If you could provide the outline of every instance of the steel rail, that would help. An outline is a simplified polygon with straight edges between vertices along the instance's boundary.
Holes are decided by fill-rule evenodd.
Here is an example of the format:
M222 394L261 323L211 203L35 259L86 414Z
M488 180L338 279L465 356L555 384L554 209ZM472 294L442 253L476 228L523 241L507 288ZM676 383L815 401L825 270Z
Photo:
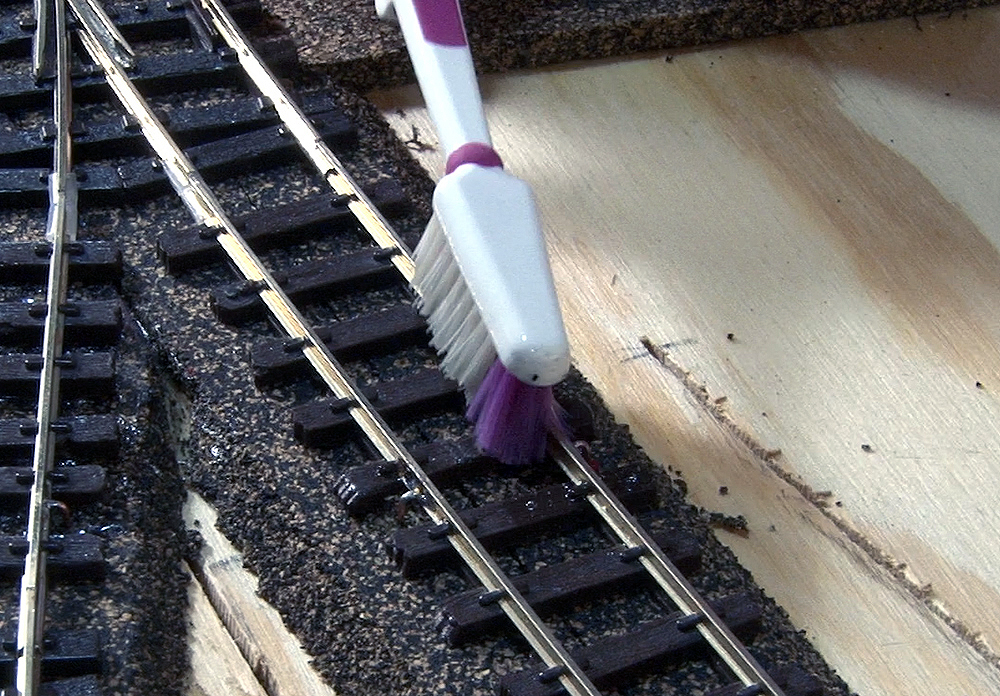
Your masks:
M240 64L256 87L273 105L278 115L310 160L336 193L352 197L348 206L363 227L381 248L393 251L392 261L408 282L413 278L414 262L405 244L348 173L341 162L324 142L315 128L299 107L294 103L271 71L250 44L223 4L215 0L191 0L211 19L215 32L235 52Z
M72 167L70 130L72 119L69 42L65 6L61 0L41 0L52 4L56 53L56 73L53 110L56 134L52 172L49 177L49 205L46 235L51 246L42 349L42 361L36 414L33 459L33 479L29 497L27 531L28 550L21 579L16 643L17 647L15 686L20 696L35 696L40 690L47 581L46 566L50 527L50 475L55 457L55 428L59 410L60 359L63 351L64 314L68 273L67 245L77 238L77 182Z
M587 498L623 542L630 546L640 546L647 550L640 561L680 610L704 617L698 628L707 641L746 686L758 685L773 696L783 696L782 691L658 547L649 535L626 510L602 481L581 458L578 451L559 433L553 433L559 445L553 452L556 461L574 484L587 482L593 492ZM278 113L300 145L337 192L360 194L359 188L352 182L335 156L329 151L303 113L289 98L280 84L252 48L223 5L217 0L194 0L210 18L219 36L236 52L240 62L258 89L274 103ZM358 195L357 207L365 207L359 220L377 242L384 247L394 245L407 260L405 268L400 268L407 281L411 281L413 264L400 241L363 195Z
M87 15L76 10L84 0L69 0L82 26L81 38L86 49L104 70L107 81L127 112L137 119L139 127L159 159L173 186L198 223L215 232L219 243L243 278L254 287L274 318L288 336L302 342L302 352L335 397L348 400L350 415L387 461L402 464L406 470L402 478L407 485L411 499L419 501L430 518L444 529L448 539L485 588L487 594L500 605L545 663L547 675L556 680L573 696L599 696L599 691L535 612L455 510L335 359L236 229L194 166L172 140L118 63ZM394 257L410 258L404 247L393 245ZM371 207L366 219L378 221L382 217ZM337 173L328 175L328 180L347 181ZM349 194L360 193L352 184ZM370 207L362 197L357 202Z
M551 437L549 451L552 457L573 483L586 492L586 498L628 549L638 549L640 562L682 612L700 617L697 628L705 640L726 663L745 687L759 687L756 693L774 696L785 696L781 689L690 583L662 551L650 535L618 500L565 434L556 432Z
M86 16L86 21L88 25L113 57L116 63L127 69L132 69L135 65L135 53L125 37L120 33L112 20L98 0L86 0L74 6L74 11L80 16Z
M32 76L37 84L49 76L52 32L53 15L51 13L54 3L50 0L34 0L34 9L35 25L32 48Z
M586 497L626 545L648 548L641 561L647 570L681 610L704 617L698 628L705 639L730 667L738 679L747 686L757 685L774 696L784 696L781 690L688 582L583 460L576 449L560 433L555 433L563 452L556 460L573 483L591 480L591 490L598 491ZM336 192L355 194L358 203L352 208L362 225L383 248L396 248L405 264L397 264L407 281L412 281L413 263L402 243L346 173L342 165L322 141L306 117L290 99L280 84L255 52L223 5L216 0L194 0L210 18L218 35L235 51L240 63L256 86L274 105L279 116L289 127L290 132Z

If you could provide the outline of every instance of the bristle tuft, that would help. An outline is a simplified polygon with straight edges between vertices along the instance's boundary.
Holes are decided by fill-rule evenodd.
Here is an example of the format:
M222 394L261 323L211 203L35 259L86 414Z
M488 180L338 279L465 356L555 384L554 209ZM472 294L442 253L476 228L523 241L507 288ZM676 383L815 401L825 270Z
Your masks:
M509 465L524 466L541 460L545 453L548 431L562 427L559 409L551 387L537 387L523 383L507 370L499 360L495 360L471 401L466 415L475 425L477 443L484 452Z
M415 272L413 283L420 295L417 305L419 310L427 319L431 335L431 345L444 355L441 366L445 374L459 383L470 393L476 391L496 357L496 353L488 332L452 253L442 226L436 216L431 219L415 251Z

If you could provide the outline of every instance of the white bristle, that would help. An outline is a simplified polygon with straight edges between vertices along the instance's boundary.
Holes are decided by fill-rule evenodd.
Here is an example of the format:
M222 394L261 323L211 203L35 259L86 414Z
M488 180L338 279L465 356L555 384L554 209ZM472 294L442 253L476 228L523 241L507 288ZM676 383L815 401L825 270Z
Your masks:
M459 271L448 248L448 243L441 226L435 216L431 220L413 255L422 261L416 264L413 284L421 293L420 303L430 313L443 297L441 287L447 290L452 284Z
M564 377L570 368L569 346L550 269L540 220L529 185L503 170L499 155L493 150L458 1L420 3L416 0L375 0L380 16L398 19L418 81L448 164L434 191L434 215L414 253L415 271L412 284L418 293L417 307L428 322L432 346L442 354L441 371L464 387L470 400L467 416L476 424L476 441L483 450L509 464L524 465L543 456L556 411L552 387Z
M467 294L453 306L448 304L450 309L446 312L442 311L442 322L436 330L440 332L435 340L439 343L442 350L451 349L453 344L444 345L444 340L450 340L454 337L460 335L463 329L463 324L469 321L468 316L477 314L471 295Z
M420 295L417 308L427 319L432 338L431 345L445 355L441 366L446 375L455 380L470 392L475 392L496 358L496 353L488 332L453 255L442 226L435 215L430 221L415 251L415 272L413 284Z
M447 351L441 366L446 373L451 375L473 393L478 387L496 356L485 325L478 317L478 313L463 325L463 333L456 335L457 340ZM484 365L479 361L485 361Z
M470 393L474 392L483 381L497 357L497 352L488 332L485 322L479 320L480 329L475 339L468 342L469 346L478 345L476 352L470 355L466 362L466 370L464 374L464 384L469 385ZM476 317L481 319L481 315L477 313Z

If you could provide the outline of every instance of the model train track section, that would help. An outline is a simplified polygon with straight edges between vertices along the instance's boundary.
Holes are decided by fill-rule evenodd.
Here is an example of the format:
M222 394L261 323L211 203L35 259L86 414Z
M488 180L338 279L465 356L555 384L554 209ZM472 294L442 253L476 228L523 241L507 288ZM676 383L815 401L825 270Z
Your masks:
M193 221L141 240L170 273L201 282L217 321L233 327L271 323L277 334L244 347L258 389L307 384L286 410L289 426L302 447L319 451L354 442L364 455L330 485L358 524L390 506L400 522L385 544L388 556L405 578L447 577L452 572L475 577L476 589L441 593L437 627L450 646L467 646L514 633L535 652L494 682L499 694L596 694L669 673L677 664L697 662L715 675L702 691L713 696L817 696L820 683L795 665L764 669L748 648L768 624L755 594L738 592L702 597L692 581L703 570L700 541L658 513L657 486L632 468L593 460L586 441L593 437L587 415L569 404L576 440L552 432L547 460L534 471L511 471L476 450L468 436L444 431L432 443L411 441L409 429L424 421L459 422L465 399L455 384L444 378L428 345L424 321L412 307L413 262L408 246L390 221L411 209L405 191L390 177L360 185L336 153L357 147L360 133L331 95L319 89L291 95L272 70L292 64L283 40L266 37L251 45L236 21L259 21L257 5L203 0L105 8L91 0L69 0L84 60L70 61L61 6L27 20L20 5L0 7L0 53L11 58L32 49L32 67L0 78L0 110L33 108L57 94L56 116L34 128L0 128L0 200L10 206L50 206L48 238L0 244L0 269L11 282L36 283L52 278L45 303L0 300L0 338L13 349L0 357L0 389L18 399L39 397L35 419L0 423L0 456L34 458L32 465L0 470L0 502L22 505L29 487L29 533L9 546L25 553L16 671L19 693L41 693L46 656L55 657L58 643L43 639L46 580L63 574L59 558L88 558L87 573L98 574L101 543L50 534L47 520L54 497L81 504L104 489L107 474L99 465L58 466L53 447L76 458L114 455L116 420L110 413L58 416L60 397L99 393L114 386L115 353L98 345L113 342L122 329L122 307L106 297L67 298L68 283L98 282L122 272L121 252L100 240L77 241L73 221L81 205L112 218L115 210L176 193ZM550 625L554 617L623 594L648 594L654 606L638 620L583 642ZM208 183L233 187L246 176L262 187L305 163L314 170L301 196L249 212L231 214ZM343 320L315 321L315 308L363 294L385 299ZM519 564L549 539L568 537L580 548L558 560ZM392 362L392 379L364 365L381 360ZM221 262L233 269L236 279L218 283ZM59 60L39 48L59 45ZM110 89L118 114L106 108ZM481 480L501 482L499 494ZM178 30L194 37L178 43Z

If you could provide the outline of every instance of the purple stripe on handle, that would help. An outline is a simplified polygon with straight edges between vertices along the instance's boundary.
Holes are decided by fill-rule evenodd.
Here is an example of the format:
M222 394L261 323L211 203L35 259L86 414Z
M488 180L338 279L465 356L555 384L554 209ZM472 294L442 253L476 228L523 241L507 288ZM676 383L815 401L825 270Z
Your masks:
M447 46L463 46L468 45L460 11L458 0L413 0L415 11L425 39L431 43Z
M469 142L455 149L447 158L445 173L449 174L463 164L475 164L486 167L504 167L501 158L491 146L478 142Z

